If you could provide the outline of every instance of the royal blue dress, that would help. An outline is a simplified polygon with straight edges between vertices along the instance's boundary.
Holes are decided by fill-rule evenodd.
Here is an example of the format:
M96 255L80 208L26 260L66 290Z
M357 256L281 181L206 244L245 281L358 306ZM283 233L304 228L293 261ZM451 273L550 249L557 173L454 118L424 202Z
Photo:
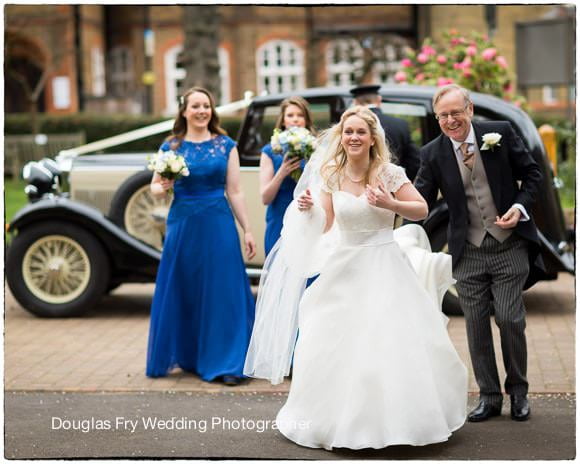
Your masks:
M273 201L268 205L266 213L266 226L264 242L265 242L265 250L266 256L270 251L279 238L282 228L284 215L287 208L293 199L293 193L296 186L296 183L291 176L287 176L282 182L278 192ZM284 156L282 154L274 153L269 143L263 147L262 152L268 156L272 161L274 169L274 174L278 171L283 161ZM301 163L302 169L304 169L304 159Z
M232 211L224 194L228 159L235 142L227 136L220 135L210 140L199 143L183 141L176 151L185 158L190 174L177 180L174 186L174 198L169 212L162 256L157 275L154 297L152 302L146 373L150 377L165 376L174 366L197 374L207 382L224 375L242 376L246 353L254 320L255 301L251 293ZM167 142L161 146L161 150L170 150Z

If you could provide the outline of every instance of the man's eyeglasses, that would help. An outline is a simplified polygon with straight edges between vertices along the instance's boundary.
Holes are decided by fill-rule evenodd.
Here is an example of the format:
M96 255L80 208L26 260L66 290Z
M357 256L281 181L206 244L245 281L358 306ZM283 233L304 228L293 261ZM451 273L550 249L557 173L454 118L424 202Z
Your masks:
M463 114L464 114L467 108L467 103L466 106L461 110L451 111L453 112L448 113L444 113L436 114L435 116L436 120L441 121L441 120L446 121L450 115L452 119L456 119L462 115Z

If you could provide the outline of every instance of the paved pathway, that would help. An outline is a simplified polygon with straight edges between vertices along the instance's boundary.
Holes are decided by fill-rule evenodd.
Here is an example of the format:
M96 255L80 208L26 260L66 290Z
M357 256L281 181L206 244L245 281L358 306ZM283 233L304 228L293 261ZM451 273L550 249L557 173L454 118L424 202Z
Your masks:
M336 449L332 452L301 447L283 437L272 425L277 413L286 398L286 394L234 393L209 394L205 393L177 392L112 393L8 392L5 396L5 455L6 459L127 458L266 459L341 460L375 459L436 460L538 460L567 460L575 458L575 394L552 394L530 395L532 419L526 422L513 422L509 416L509 404L504 404L503 415L483 423L467 423L450 437L448 442L422 446L393 446L378 450L358 450ZM478 399L470 397L469 408L474 406Z
M144 374L149 319L148 314L153 288L153 284L141 285L123 285L85 317L64 319L41 319L31 315L22 309L6 288L5 337L5 389L15 391L32 390L84 392L101 391L121 392L133 391L238 392L287 392L288 382L273 387L264 381L253 380L237 387L225 387L218 383L205 383L192 375L176 371L166 378L149 380ZM530 392L575 392L575 305L574 278L562 273L557 281L542 282L526 293ZM477 391L468 355L463 317L450 317L449 332L461 357L470 368L470 391ZM498 365L503 372L497 327L493 325Z

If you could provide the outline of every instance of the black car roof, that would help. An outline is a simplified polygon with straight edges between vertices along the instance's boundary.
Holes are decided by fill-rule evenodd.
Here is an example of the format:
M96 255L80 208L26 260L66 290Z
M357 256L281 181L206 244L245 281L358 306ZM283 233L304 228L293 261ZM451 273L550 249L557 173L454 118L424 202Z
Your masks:
M476 107L483 108L492 113L500 115L505 119L519 121L527 137L538 138L535 127L525 112L514 105L495 96L476 92L469 92ZM254 98L253 103L260 106L279 104L283 99L293 96L300 96L308 100L323 99L331 97L339 97L348 101L353 98L350 92L351 86L341 86L339 87L317 87L282 93L265 95ZM426 101L431 109L431 100L438 87L403 84L382 84L379 92L382 97L394 99L400 98Z
M289 92L265 95L256 97L253 101L260 104L277 103L288 97L295 96L300 96L307 99L323 98L336 96L348 99L352 99L350 92L351 86L344 86L340 87L317 87ZM438 88L434 86L429 86L390 84L383 84L380 89L381 96L386 97L400 97L413 98L431 101L431 98ZM513 105L497 97L491 95L474 92L470 92L474 104L478 106L483 106L490 109L497 108L501 108L501 113L521 113L521 110Z

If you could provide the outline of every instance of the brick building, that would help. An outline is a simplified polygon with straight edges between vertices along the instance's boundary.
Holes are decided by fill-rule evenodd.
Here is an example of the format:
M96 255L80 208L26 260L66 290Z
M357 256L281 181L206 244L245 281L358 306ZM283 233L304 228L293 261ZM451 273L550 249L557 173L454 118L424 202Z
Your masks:
M360 66L366 47L382 47L384 59L365 75L366 81L390 82L406 46L414 47L426 37L440 38L443 31L452 27L465 34L473 30L492 33L497 46L514 71L516 59L515 24L566 14L574 16L573 8L556 5L523 5L408 5L322 6L313 7L233 5L220 7L220 44L219 49L221 102L240 99L246 89L256 93L286 91L311 86L351 84L362 79ZM26 111L26 96L18 80L23 78L34 84L44 75L46 80L38 100L38 110L55 113L83 111L174 114L185 72L179 63L184 39L181 7L170 5L6 5L5 10L7 62L17 73L5 72L6 112ZM546 86L528 91L527 95L533 109L562 108L575 92L567 86L555 87Z

